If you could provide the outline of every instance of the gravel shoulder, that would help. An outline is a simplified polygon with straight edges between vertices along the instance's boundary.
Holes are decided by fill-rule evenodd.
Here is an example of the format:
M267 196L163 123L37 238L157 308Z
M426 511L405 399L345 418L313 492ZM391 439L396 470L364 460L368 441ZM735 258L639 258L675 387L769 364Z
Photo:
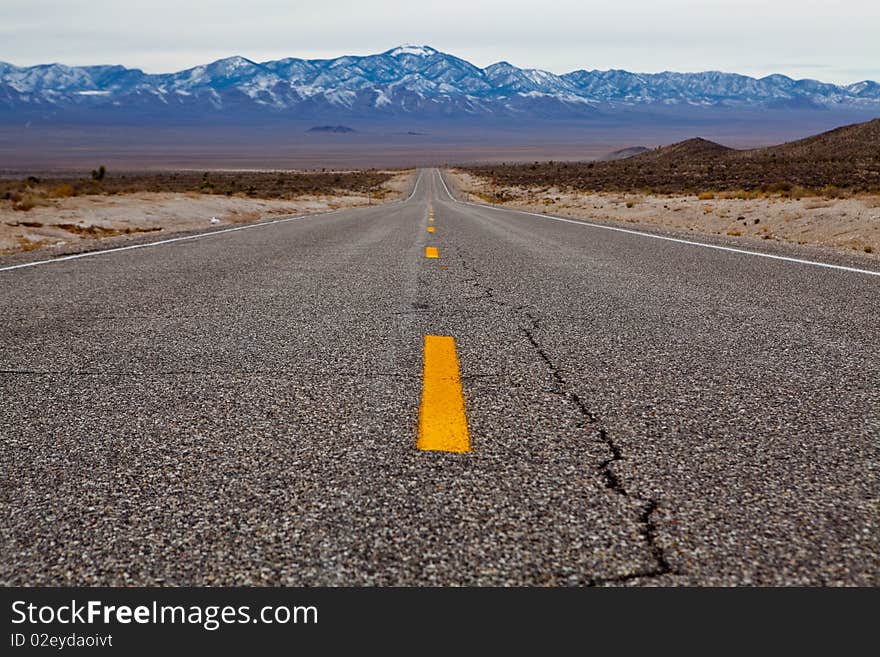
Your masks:
M240 195L162 192L137 192L126 194L77 196L45 199L27 211L16 210L12 202L0 201L0 257L32 251L53 255L118 245L145 238L163 238L169 235L248 223L268 218L296 214L325 212L343 208L361 207L378 202L375 198L356 192L299 196L293 199L250 198ZM383 185L381 202L397 201L411 185L413 171L399 172Z
M828 248L840 253L864 255L875 261L880 259L880 196L867 194L848 198L805 197L800 199L769 196L754 198L729 198L733 194L705 196L607 192L597 193L576 193L553 187L499 187L486 180L461 171L452 170L451 175L457 187L474 201L488 202L516 209L622 224L639 224L672 229L678 232L721 236L733 242L758 240Z

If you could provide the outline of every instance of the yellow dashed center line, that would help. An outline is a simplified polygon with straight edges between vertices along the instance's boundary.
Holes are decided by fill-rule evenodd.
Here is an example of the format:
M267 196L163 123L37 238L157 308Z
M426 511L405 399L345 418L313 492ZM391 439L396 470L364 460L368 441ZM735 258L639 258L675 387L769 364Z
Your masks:
M439 253L437 247L425 247L425 258L439 258Z
M433 226L429 226L427 229L428 232L430 233L434 233L435 231L435 227Z
M443 451L461 453L470 451L470 442L454 338L446 336L429 336L424 338L424 363L423 386L419 417L419 426L417 446L419 450Z

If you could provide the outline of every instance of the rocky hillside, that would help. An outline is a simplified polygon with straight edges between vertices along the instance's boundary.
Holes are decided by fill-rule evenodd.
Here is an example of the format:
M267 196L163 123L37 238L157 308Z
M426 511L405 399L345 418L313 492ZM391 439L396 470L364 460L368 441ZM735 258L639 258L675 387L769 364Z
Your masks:
M464 168L468 172L490 180L500 188L507 186L593 191L652 191L664 193L719 191L742 191L796 194L805 190L836 194L843 190L880 192L880 118L872 121L843 127L802 140L761 149L736 150L699 138L692 139L623 159L582 163L538 162L528 165L492 165Z

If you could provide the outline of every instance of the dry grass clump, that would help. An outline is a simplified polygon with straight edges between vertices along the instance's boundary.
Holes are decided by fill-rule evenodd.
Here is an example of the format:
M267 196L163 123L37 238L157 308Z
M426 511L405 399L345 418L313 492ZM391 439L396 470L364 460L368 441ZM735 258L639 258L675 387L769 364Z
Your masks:
M73 186L69 183L66 183L55 186L48 194L53 198L67 198L75 195L75 190Z
M54 224L54 227L60 228L73 234L84 237L110 237L122 235L161 231L162 227L127 227L123 229L117 229L94 225L85 225L65 223Z
M30 240L18 235L16 241L19 247L14 251L22 251L26 252L35 250L41 248L49 242L46 240Z

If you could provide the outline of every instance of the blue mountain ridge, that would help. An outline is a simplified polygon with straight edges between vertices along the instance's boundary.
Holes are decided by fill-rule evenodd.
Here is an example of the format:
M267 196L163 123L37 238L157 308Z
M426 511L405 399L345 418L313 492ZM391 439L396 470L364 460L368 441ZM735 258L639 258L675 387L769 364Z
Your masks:
M215 114L271 113L294 117L325 116L379 118L399 116L432 117L496 117L540 119L588 117L617 108L656 107L772 108L880 110L880 84L871 80L840 86L813 80L797 80L776 73L759 79L737 74L719 72L638 74L622 70L579 70L561 75L499 62L483 68L428 46L401 46L379 54L319 60L291 58L257 63L238 55L174 73L151 74L117 65L73 67L55 63L21 68L0 61L0 109L6 116L50 111L53 115L98 110L158 115L190 111Z

